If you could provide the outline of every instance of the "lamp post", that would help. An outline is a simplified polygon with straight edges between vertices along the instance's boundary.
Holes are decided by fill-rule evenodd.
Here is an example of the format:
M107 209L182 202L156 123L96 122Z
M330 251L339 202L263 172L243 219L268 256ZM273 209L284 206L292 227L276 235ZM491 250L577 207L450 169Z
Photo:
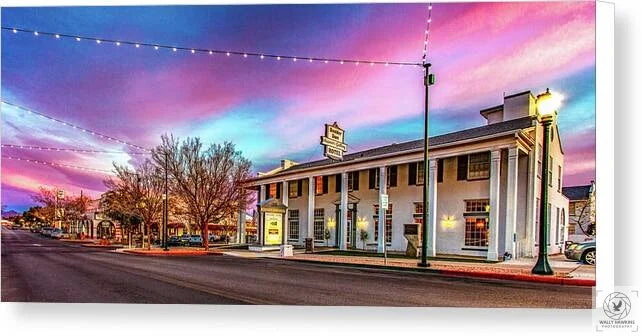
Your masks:
M430 63L423 63L424 71L425 101L424 126L424 155L423 174L424 178L423 189L423 203L422 226L422 245L421 260L418 264L419 267L429 267L430 265L427 261L428 224L428 200L429 196L428 181L429 167L428 160L429 114L429 86L435 83L435 78L434 74L430 74Z
M164 179L164 185L163 204L163 208L162 241L163 250L168 252L167 237L168 212L168 166L167 168L168 162L168 154L166 149L165 151L165 156Z
M537 96L537 110L540 117L540 122L543 127L543 145L541 183L540 189L541 195L539 209L540 214L539 229L539 251L537 261L531 272L534 274L547 275L552 275L553 271L548 259L549 223L550 219L548 215L548 196L549 188L548 183L549 167L549 158L550 130L560 102L560 97L555 95L547 88L546 92Z

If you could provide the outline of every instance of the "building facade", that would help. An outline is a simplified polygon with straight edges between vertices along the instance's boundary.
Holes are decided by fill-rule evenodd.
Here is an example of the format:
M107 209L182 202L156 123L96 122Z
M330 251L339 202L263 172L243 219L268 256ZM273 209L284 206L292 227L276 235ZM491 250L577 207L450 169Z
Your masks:
M569 200L569 213L568 236L568 240L575 242L582 242L595 239L596 230L595 203L595 182L591 180L591 184L578 186L564 187L562 192Z
M280 166L249 181L246 186L257 191L259 204L271 199L277 200L287 208L283 222L283 243L303 245L306 238L312 238L316 246L336 246L342 249L357 248L383 252L384 247L390 251L406 251L421 235L423 183L427 183L429 191L428 255L445 254L475 256L499 261L503 256L526 257L535 256L537 251L543 127L539 125L534 96L528 91L504 97L504 104L480 111L487 125L429 138L429 175L423 176L423 140L392 144L345 155L342 161L327 159L298 164L289 160L282 160ZM568 199L562 195L564 156L556 123L552 127L549 168L550 253L562 253L566 234ZM379 212L382 195L388 195L388 210Z

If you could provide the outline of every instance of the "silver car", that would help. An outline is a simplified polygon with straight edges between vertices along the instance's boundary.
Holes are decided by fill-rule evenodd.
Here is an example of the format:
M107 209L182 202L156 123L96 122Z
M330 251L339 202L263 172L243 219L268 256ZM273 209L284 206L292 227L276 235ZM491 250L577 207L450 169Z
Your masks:
M596 241L588 241L590 242L576 243L572 244L567 248L565 252L565 256L569 259L580 261L586 264L591 265L595 265L596 259Z

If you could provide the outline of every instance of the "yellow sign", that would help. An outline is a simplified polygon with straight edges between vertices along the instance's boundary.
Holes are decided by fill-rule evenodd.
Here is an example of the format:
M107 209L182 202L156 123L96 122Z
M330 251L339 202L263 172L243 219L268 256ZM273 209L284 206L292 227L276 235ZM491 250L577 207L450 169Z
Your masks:
M265 245L270 245L281 244L282 240L282 214L276 213L266 212L265 214L264 237Z

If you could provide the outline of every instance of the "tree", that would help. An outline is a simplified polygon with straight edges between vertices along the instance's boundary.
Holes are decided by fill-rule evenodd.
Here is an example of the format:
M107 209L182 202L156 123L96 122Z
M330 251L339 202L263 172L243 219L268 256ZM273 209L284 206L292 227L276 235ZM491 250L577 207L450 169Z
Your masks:
M114 190L113 199L119 205L114 207L114 210L121 211L129 216L132 214L140 217L145 225L148 238L147 245L148 249L151 248L151 224L155 222L159 222L162 216L164 184L161 170L153 164L151 160L147 159L133 171L127 167L118 165L114 163L114 170L116 178L111 178L105 181L105 185L113 192Z
M83 195L77 196L66 195L62 198L58 197L60 189L54 188L49 189L41 186L38 194L32 196L33 200L42 205L38 211L38 213L42 219L49 223L53 223L57 220L61 220L61 225L68 225L69 220L77 220L82 218L90 201L88 197Z
M360 229L360 238L362 242L363 250L365 250L365 246L366 242L369 237L368 232L366 230L362 229Z
M570 213L569 220L570 222L579 227L583 234L590 237L594 237L596 235L595 214L595 208L592 203L594 202L592 198L588 198L587 200L581 203L583 204L580 209L580 213L576 215Z
M208 223L219 223L224 219L232 217L251 202L251 194L241 187L250 176L250 161L243 157L241 152L236 150L234 145L228 141L223 144L212 144L206 149L199 138L187 138L182 142L170 135L163 135L161 144L152 151L152 157L158 168L162 170L166 165L168 174L171 179L170 187L172 193L176 195L185 206L192 223L194 223L200 228L206 251L209 247Z

